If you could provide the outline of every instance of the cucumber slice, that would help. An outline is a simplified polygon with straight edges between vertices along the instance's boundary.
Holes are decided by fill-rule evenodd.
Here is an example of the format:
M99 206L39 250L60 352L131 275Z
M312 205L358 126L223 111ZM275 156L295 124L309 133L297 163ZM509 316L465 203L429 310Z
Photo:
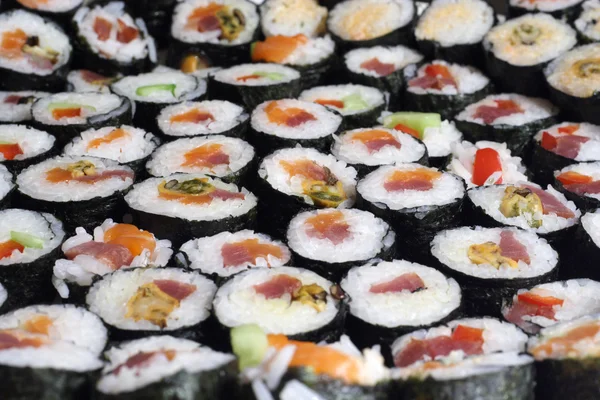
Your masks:
M257 71L259 72L255 72L251 75L254 75L266 78L273 81L277 81L281 80L285 77L284 74L276 72L267 72Z
M158 84L154 85L149 85L140 87L136 89L136 95L141 96L149 96L157 92L161 92L166 91L171 93L173 97L176 97L175 91L176 89L176 84Z
M233 328L230 333L233 352L238 358L239 366L240 370L250 367L258 365L261 363L268 348L268 343L267 336L259 326L254 324L249 324Z
M73 103L59 102L61 103L53 103L49 104L48 108L49 112L57 109L69 109L82 108L91 111L96 111L96 108L92 106L88 105Z
M11 240L16 242L27 248L43 249L44 245L44 240L36 236L28 234L23 232L11 231L10 234Z
M357 93L352 94L347 96L342 99L344 106L343 111L358 111L369 108L369 104Z
M420 136L422 139L426 128L433 127L438 129L441 125L441 118L440 114L434 113L406 112L397 112L384 118L384 126L392 129L399 124L401 124L411 128L419 132Z

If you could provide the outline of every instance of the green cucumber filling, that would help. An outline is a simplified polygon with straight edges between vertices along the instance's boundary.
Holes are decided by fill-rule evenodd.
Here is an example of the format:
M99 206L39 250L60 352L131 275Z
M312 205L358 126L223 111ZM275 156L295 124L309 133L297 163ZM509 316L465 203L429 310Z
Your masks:
M150 85L142 86L136 89L136 95L141 96L149 96L156 93L163 92L170 92L174 98L176 96L175 92L177 84L157 84L155 85Z
M343 111L357 111L367 109L369 105L358 93L354 93L341 99L344 104Z
M281 73L275 72L267 72L257 71L259 72L254 72L253 75L261 77L266 78L273 81L277 81L281 80L285 78L285 75Z
M258 365L261 363L268 348L268 341L267 336L259 326L254 324L247 325L242 325L231 329L230 336L233 353L237 356L240 370Z
M404 112L399 112L390 115L384 118L384 127L392 129L400 124L418 131L421 138L424 136L424 133L427 128L440 128L442 120L440 114L434 113Z
M44 240L36 236L28 234L23 232L11 231L10 234L11 240L16 242L27 248L43 249L44 245Z
M50 111L56 110L59 109L76 109L80 108L88 110L93 112L96 111L96 108L92 106L88 105L72 103L61 102L59 103L53 103L49 104L48 109Z

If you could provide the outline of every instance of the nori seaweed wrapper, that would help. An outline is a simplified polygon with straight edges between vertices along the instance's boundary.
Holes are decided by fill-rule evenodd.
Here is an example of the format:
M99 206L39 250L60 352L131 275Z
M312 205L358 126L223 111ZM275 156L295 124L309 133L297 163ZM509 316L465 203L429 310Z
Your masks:
M307 89L324 84L329 75L339 61L337 55L334 53L319 62L307 65L294 65L284 64L287 66L296 69L301 75L301 90Z
M417 40L416 42L419 50L429 59L439 59L444 60L450 63L454 63L468 65L473 65L477 67L483 67L482 62L484 57L484 53L481 42L469 44L456 44L452 46L443 46L438 42L431 40Z
M7 209L5 208L10 208L13 203L12 199L17 189L17 185L13 185L13 186L9 191L4 197L0 197L0 210ZM14 178L10 181L14 184Z
M551 359L535 362L537 376L539 384L536 387L536 399L553 400L575 399L578 400L595 400L600 398L600 362L600 358L590 356L585 358L577 359L563 359L557 360Z
M162 45L165 45L169 35L173 10L178 0L134 0L132 1L127 1L126 5L129 9L132 15L136 17L142 18L145 22L150 35Z
M355 168L357 172L357 178L361 179L370 173L373 172L380 167L388 165L386 164L374 165L347 163L351 167ZM429 158L427 150L419 160L415 160L414 163L420 164L424 166L436 166L431 164L433 160L437 162L441 165L445 165L447 163L447 159L451 156L443 157ZM437 161L438 158L442 160Z
M61 151L60 147L56 145L56 141L55 144L47 151L36 156L21 160L8 160L0 161L0 164L5 166L8 170L16 176L23 170L35 164L37 164L49 158L59 155Z
M580 209L582 212L593 211L600 208L600 200L584 195L579 195L575 193L570 191L564 186L562 182L555 178L553 186L559 191L564 194L567 199L574 202L578 209Z
M576 161L559 155L551 151L544 149L537 140L533 139L531 145L532 149L530 162L528 166L533 175L535 182L543 186L545 186L554 183L554 171L562 170L564 168L577 162Z
M582 224L579 224L576 229L565 242L565 248L569 250L561 254L562 259L561 264L561 279L584 278L600 281L600 270L597 265L593 260L600 260L600 249L595 243L585 229Z
M596 125L600 124L600 113L597 112L600 107L600 92L596 92L591 96L586 98L573 96L567 93L561 91L555 88L547 82L549 90L550 100L559 107L564 115L565 120L570 120L588 122Z
M56 12L47 11L28 7L15 0L3 0L0 9L2 11L14 9L22 9L41 16L49 20L53 21L66 31L70 31L70 24L73 17L77 10L82 6L85 1L69 10Z
M344 53L352 49L379 46L385 46L404 45L410 47L415 43L414 35L413 31L415 19L417 15L416 9L415 8L413 20L409 22L404 26L394 30L385 35L371 39L365 40L347 40L343 39L334 33L333 29L329 28L329 20L328 23L328 31L332 38L336 43L336 48L338 52Z
M342 130L348 130L360 128L366 128L375 126L379 125L378 120L382 112L386 110L387 106L386 101L380 105L368 109L360 112L349 115L343 115ZM334 110L333 108L330 109Z
M544 12L553 16L554 18L572 23L577 17L581 12L583 0L581 2L568 7L549 12ZM536 10L529 10L522 7L518 7L511 5L509 0L508 5L508 14L509 18L513 18L521 16L525 14L532 13L538 13L543 11Z

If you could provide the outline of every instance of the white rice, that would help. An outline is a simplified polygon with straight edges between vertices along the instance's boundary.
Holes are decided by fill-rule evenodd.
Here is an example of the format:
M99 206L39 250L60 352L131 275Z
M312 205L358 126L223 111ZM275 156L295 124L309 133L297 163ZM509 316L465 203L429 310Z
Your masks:
M11 191L15 186L13 182L13 176L4 165L0 164L0 200L4 199Z
M13 251L11 256L0 259L0 268L6 268L12 265L32 263L55 250L61 244L64 239L65 235L61 222L52 215L47 213L40 213L32 211L19 209L7 209L0 212L0 244L11 240L11 232L23 233L37 237L43 241L43 248L24 247L23 252L17 251Z
M415 29L415 36L417 40L425 40L437 42L443 47L448 47L459 45L479 43L494 24L494 10L487 2L479 0L434 0L420 18Z
M339 3L331 10L327 24L328 30L344 40L349 41L358 41L374 39L383 36L407 25L412 21L415 13L414 4L408 0L346 0Z
M549 84L555 89L575 97L585 98L593 96L596 92L600 91L600 75L593 73L587 73L582 77L580 73L580 68L589 62L593 64L600 56L600 43L595 43L578 47L564 54L552 62L546 67L545 72L546 78Z
M228 277L251 268L281 267L290 261L291 254L288 248L282 242L274 240L268 236L260 233L249 230L243 230L234 233L228 232L223 232L213 236L190 240L182 245L181 250L187 257L190 262L189 268L198 270L204 274L215 274L221 277ZM262 257L256 258L253 263L247 262L240 265L230 266L225 266L222 249L224 245L238 243L244 241L254 239L258 239L260 244L268 244L278 246L282 253L282 257L279 258L270 253L266 258Z
M342 109L329 105L326 106L345 116L362 113L385 104L386 101L383 93L375 88L367 86L351 84L345 84L341 85L320 86L309 89L302 92L298 99L311 102L318 100L338 100L342 101L349 96L359 96L369 106L365 109L353 110Z
M80 6L85 0L48 0L44 1L36 2L35 7L31 8L36 10L54 13L60 13L72 10Z
M1 284L0 285L0 308L1 308L8 297L8 293L5 287Z
M300 34L310 37L317 36L324 28L325 21L328 13L326 8L319 5L315 0L266 0L260 8L261 18L261 28L265 36L273 36L277 35L292 36Z
M583 163L573 164L566 167L559 171L554 171L554 176L556 177L563 173L571 171L584 175L589 176L593 179L593 182L600 181L600 162L596 162L592 163ZM593 199L600 200L600 193L587 193L579 196L588 197Z
M284 64L296 66L304 66L316 64L332 56L335 51L335 43L328 34L327 36L314 38L308 38L307 42L300 45L280 63Z
M101 84L101 85L88 82L82 78L82 74L84 70L71 70L67 76L67 81L72 87L72 91L77 92L91 92L106 93L110 93L110 86L105 84Z
M574 22L574 25L578 32L586 37L596 41L600 41L600 0L588 0L582 3L582 12Z
M496 185L469 190L467 194L474 205L482 208L486 214L502 224L515 226L525 230L541 234L557 231L577 224L581 213L576 207L574 203L567 200L565 196L549 185L546 190L550 194L556 198L575 214L574 218L569 219L557 216L556 214L528 213L515 217L507 218L499 210L507 185ZM538 228L532 228L528 222L533 218L542 221L542 225ZM527 183L528 186L538 186L532 183Z
M284 109L293 108L299 108L312 115L316 119L307 121L299 125L293 127L279 124L275 122L271 122L265 108L270 105L273 101L266 101L257 106L252 113L251 118L251 125L254 130L275 137L290 139L317 139L327 137L337 132L342 122L342 117L339 115L330 111L327 107L314 103L306 101L291 99L285 99L281 100L276 100L277 107Z
M135 185L133 189L124 198L131 208L148 213L195 221L214 221L231 217L237 217L245 214L257 206L257 197L243 188L239 188L234 184L230 184L199 174L175 174L162 178L151 178ZM244 194L244 199L233 199L223 200L216 198L209 203L201 204L184 204L178 201L164 199L159 196L158 186L164 181L177 180L181 181L195 179L208 179L209 183L220 189Z
M407 91L416 94L436 94L448 96L462 94L471 94L483 89L490 83L489 79L477 69L470 66L466 66L457 64L452 64L442 60L435 60L422 66L414 73L408 74L409 70L406 71L410 78L425 76L425 69L432 64L445 66L451 74L457 86L450 85L446 85L441 89L430 88L426 89L416 86L407 86Z
M278 64L268 63L257 63L253 64L242 64L219 70L212 76L216 81L227 84L239 86L264 86L277 85L300 79L300 72L292 68ZM242 81L237 78L259 74L273 74L277 79L267 76L262 76L256 79L250 79Z
M58 156L29 167L21 172L17 177L16 182L21 193L38 200L57 202L85 201L98 197L107 197L118 191L123 191L129 188L133 183L133 178L128 177L124 179L120 177L115 177L91 184L73 180L65 182L53 183L46 180L46 173L55 168L66 168L71 164L82 161L92 162L99 174L105 171L126 171L134 175L129 167L120 165L114 161L90 157Z
M44 97L36 101L32 107L32 113L34 120L46 125L68 125L85 124L91 119L95 117L108 116L121 111L124 107L128 106L127 102L121 97L114 94L90 93L84 93L64 92ZM62 118L58 120L54 119L50 107L54 104L66 104L81 108L81 116Z
M451 174L443 172L440 177L433 180L433 188L427 191L409 190L405 190L400 192L394 191L387 191L384 186L386 179L396 171L409 171L423 169L431 171L438 171L437 169L425 167L418 164L402 164L394 166L384 166L379 168L362 179L357 186L357 190L365 200L376 205L381 204L393 210L400 210L412 208L417 208L421 211L425 212L436 206L441 206L451 204L461 200L465 194L465 189L461 180L455 176Z
M356 317L370 324L392 328L400 326L422 326L435 323L443 319L460 306L461 300L461 289L454 279L447 278L441 273L432 268L402 260L396 260L392 262L384 262L374 265L368 265L352 268L341 282L342 288L350 298L350 312ZM406 290L392 293L370 293L372 285L388 282L406 273L415 273L424 281L425 289L412 293Z
M228 101L214 100L208 100L199 102L187 102L174 105L163 108L157 117L158 125L161 131L171 136L187 136L217 134L225 132L234 128L245 122L249 117L242 107ZM214 118L196 123L184 122L171 122L171 118L176 115L183 114L194 109L197 109L203 112L209 113Z
M168 104L177 103L184 101L193 100L201 96L206 93L206 82L191 75L187 75L177 70L172 72L154 72L131 76L124 77L112 85L111 88L115 93L120 94L134 101ZM136 93L137 89L142 87L161 84L175 85L174 95L167 91L156 91L147 96L141 96Z
M594 212L589 212L585 214L585 215L581 217L581 223L586 232L590 237L596 246L600 248L600 211L596 211Z
M25 125L0 125L0 143L18 144L23 152L23 154L16 155L13 160L22 161L40 155L50 150L54 146L55 138L47 133L46 132L31 128ZM5 161L2 153L0 153L0 161Z
M508 21L491 29L484 41L484 49L492 51L495 57L512 65L521 66L530 66L542 64L556 58L576 45L577 41L576 32L567 23L557 20L548 14L538 13L534 14L528 14ZM518 29L536 29L540 31L539 35L535 38L533 43L522 43L520 39L514 40Z
M537 11L549 13L555 11L562 10L576 5L577 4L582 2L582 0L570 0L552 1L548 2L546 1L514 0L510 0L508 4L512 7L523 8L528 12Z
M396 71L403 69L408 66L419 62L423 60L423 55L405 46L399 45L391 47L378 46L367 48L357 48L346 53L344 57L346 67L352 72L378 78L382 76L375 71L366 69L360 65L374 58L385 64L393 64Z
M560 127L577 125L579 127L573 134L577 136L587 137L591 140L581 144L577 155L573 160L583 162L596 161L600 160L600 126L590 124L585 122L581 123L565 122L542 130L536 134L535 139L540 144L545 131L555 137L558 137L569 134L563 134L558 131Z
M241 0L182 0L175 8L173 15L171 30L171 35L176 39L188 43L211 43L226 46L238 45L250 42L253 38L259 24L259 15L254 4L249 1ZM223 5L232 10L238 10L243 14L245 22L244 26L244 30L240 32L238 37L231 41L224 38L220 39L222 33L220 29L204 32L200 32L194 29L185 28L188 22L188 18L193 11L198 8L206 7L211 4Z
M300 280L303 285L316 284L328 292L333 283L310 271L302 269L289 267L268 268L253 269L236 275L218 289L214 302L214 309L216 316L221 324L227 327L233 327L246 324L258 324L266 333L273 334L295 335L318 329L330 323L338 314L338 301L328 294L326 301L326 307L321 313L311 306L297 301L292 302L289 293L278 299L266 299L263 295L256 293L254 286L267 282L276 276L283 274L288 275Z
M128 330L171 331L201 323L210 316L211 302L216 291L216 285L208 279L197 273L171 268L160 268L150 269L136 268L138 269L118 270L92 285L86 299L89 310L103 319L105 323L119 329ZM127 313L127 303L136 293L139 287L155 280L174 280L178 282L196 286L196 290L187 297L180 301L179 306L172 311L166 318L166 326L162 329L149 321L141 319L137 322L132 318L124 317Z
M17 368L48 369L69 371L82 373L99 370L104 364L97 356L86 349L76 346L68 342L59 341L37 348L33 347L11 348L0 351L0 365ZM78 321L71 326L71 328L80 326Z
M545 344L549 340L563 336L575 329L583 326L594 325L598 325L600 316L596 314L584 316L575 320L559 323L541 330L540 334L531 338L528 343L528 352L533 353L537 346ZM579 339L575 345L574 344L566 357L558 354L549 354L545 351L540 351L535 357L538 362L547 359L585 359L589 360L597 358L600 354L600 336L596 334L593 338ZM560 351L561 346L553 346L553 350Z
M17 123L31 120L32 118L31 108L34 101L39 98L48 96L50 93L31 91L19 91L15 92L0 92L0 121ZM9 96L16 96L30 98L25 104L13 104L5 102Z

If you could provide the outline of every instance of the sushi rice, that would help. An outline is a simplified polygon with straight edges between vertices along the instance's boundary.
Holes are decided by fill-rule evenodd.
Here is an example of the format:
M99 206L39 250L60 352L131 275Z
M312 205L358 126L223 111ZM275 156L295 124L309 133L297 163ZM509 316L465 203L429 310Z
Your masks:
M552 126L537 133L534 138L540 144L545 131L546 132L555 137L561 137L562 135L559 129L563 127L577 125L578 129L572 134L590 139L584 143L577 144L579 148L577 155L574 160L579 162L600 161L600 126L587 123L578 123L564 122L564 123Z
M496 107L495 100L512 100L524 111L506 116L502 116L494 120L490 125L502 125L521 126L539 120L545 119L556 115L559 111L549 101L539 98L533 98L515 94L498 94L496 95L491 95L480 101L468 106L460 113L456 117L457 120L466 121L482 125L485 124L482 118L474 118L477 109L481 106L487 106Z
M600 1L596 0L588 0L582 3L582 12L574 22L574 25L578 32L586 38L595 41L600 41L600 24L597 23L600 19Z
M178 103L184 101L195 99L206 93L206 82L193 76L177 71L158 73L154 72L125 77L111 85L111 90L116 93L126 97L133 101L164 104ZM174 85L173 90L157 90L147 95L140 93L139 89L145 87L150 87L157 85Z
M50 93L34 91L18 91L14 92L0 92L0 121L4 123L17 123L29 121L32 119L32 115L31 111L33 103L39 98L48 96Z
M13 182L13 176L4 165L0 164L0 200L4 199L14 188L15 186Z
M405 70L405 74L409 77L419 77L423 75L427 66L432 64L437 65L442 65L448 69L457 85L444 85L441 89L433 88L429 88L425 89L418 86L408 85L407 91L420 95L431 94L448 96L462 94L471 94L483 89L490 84L490 80L478 70L470 66L455 64L440 60L433 60L432 62L419 68L415 72L416 66L411 66Z
M92 93L80 93L66 92L51 95L40 99L33 104L32 109L32 114L35 121L47 125L61 126L74 125L81 125L94 122L99 122L110 119L123 113L129 106L129 102L124 98L114 94ZM52 111L56 104L60 105L67 104L75 107L79 107L81 111L79 116L66 117L58 119L54 119Z
M590 177L592 178L592 182L600 181L600 162L592 162L588 163L583 163L573 164L566 167L561 170L554 172L555 179L562 174L569 172L573 172ZM586 192L587 193L577 194L584 197L589 197L600 201L600 193ZM569 191L568 187L565 187L565 190Z
M385 105L386 101L384 94L376 88L362 85L348 84L343 85L319 86L303 91L300 95L299 99L304 101L313 102L323 99L341 100L343 102L345 98L354 97L359 97L365 104L365 108L340 108L330 105L326 105L344 116L359 114Z
M346 67L352 72L377 78L382 75L371 69L365 69L362 65L366 62L375 58L384 64L393 64L395 70L400 70L423 61L423 55L407 47L399 45L390 47L384 46L378 46L367 48L360 48L352 50L346 53L344 57Z
M593 212L587 213L581 218L581 223L586 232L590 237L596 246L600 248L600 211Z
M267 0L262 5L260 9L261 19L261 27L264 35L268 37L278 35L291 36L302 34L309 37L313 37L317 36L324 31L326 18L328 14L327 9L313 0Z
M559 57L548 65L545 70L546 78L551 87L569 95L580 98L588 98L592 96L600 90L600 82L595 74L580 73L579 65L587 61L597 59L600 55L600 44L590 44L575 48Z
M18 154L11 160L21 161L35 157L47 152L53 148L56 139L51 135L45 132L31 128L25 125L0 125L0 143L18 144L23 154ZM4 154L0 153L0 162L5 161Z
M288 83L300 79L301 73L292 68L277 64L265 63L256 63L254 64L242 64L217 71L213 75L214 80L218 82L236 86L249 86L253 87L260 86L268 86L279 85L283 83ZM254 79L241 80L237 78L247 77L248 76L259 76Z

